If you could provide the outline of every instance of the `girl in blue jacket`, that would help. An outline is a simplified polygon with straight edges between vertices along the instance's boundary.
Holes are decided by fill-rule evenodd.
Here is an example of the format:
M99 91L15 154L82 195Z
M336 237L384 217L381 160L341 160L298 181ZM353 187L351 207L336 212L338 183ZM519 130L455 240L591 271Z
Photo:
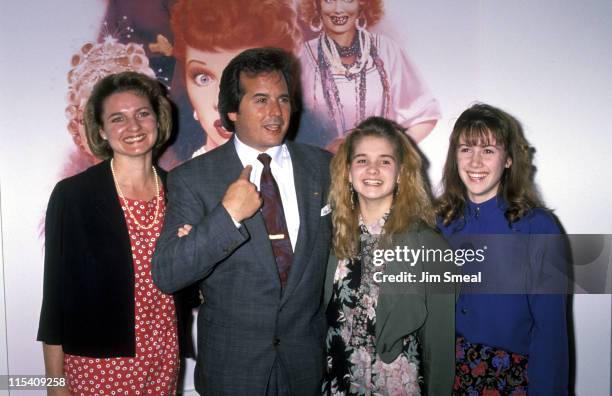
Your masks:
M464 287L456 307L456 372L453 395L566 395L568 379L568 349L565 296L560 289L543 289L536 274L556 272L541 258L552 256L542 249L543 243L524 243L542 234L560 234L560 230L551 213L542 207L533 182L532 149L526 140L517 120L502 110L485 104L476 104L462 113L452 131L443 177L443 191L437 207L438 226L454 247L482 248L488 240L487 261L479 266L484 270L481 287ZM464 273L472 273L474 267L468 263L463 267Z

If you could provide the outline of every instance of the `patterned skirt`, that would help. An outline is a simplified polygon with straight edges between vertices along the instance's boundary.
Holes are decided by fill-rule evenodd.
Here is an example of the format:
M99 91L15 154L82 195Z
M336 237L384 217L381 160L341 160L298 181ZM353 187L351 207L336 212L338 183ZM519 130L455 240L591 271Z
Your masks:
M456 340L456 372L452 395L475 395L492 396L499 395L526 396L528 389L527 370L528 360L526 356L481 344L472 344L462 336L458 336Z

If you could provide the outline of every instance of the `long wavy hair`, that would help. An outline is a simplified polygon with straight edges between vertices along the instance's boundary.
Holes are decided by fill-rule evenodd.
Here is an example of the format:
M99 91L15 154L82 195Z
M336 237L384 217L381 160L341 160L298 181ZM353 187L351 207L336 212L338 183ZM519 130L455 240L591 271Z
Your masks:
M425 223L433 227L435 223L435 214L427 185L424 179L422 161L419 153L412 142L404 133L405 129L401 125L381 117L369 117L348 133L331 163L331 171L332 177L329 200L332 210L332 219L334 230L332 242L332 250L339 259L355 258L359 252L359 231L358 227L359 211L358 199L349 186L349 170L357 143L362 139L369 136L386 139L394 148L399 168L399 182L389 216L384 226L383 232L385 241L389 241L391 236L421 222Z
M449 147L442 179L443 192L436 205L436 211L445 226L457 219L462 218L466 207L467 191L459 175L457 161L457 153L461 136L468 145L488 145L494 143L502 147L512 162L510 167L505 169L502 175L498 193L506 202L508 206L505 215L510 225L520 219L531 209L542 205L533 180L535 170L532 161L535 150L530 146L524 135L522 126L514 117L502 110L487 104L479 103L472 106L463 112L457 120L449 139Z

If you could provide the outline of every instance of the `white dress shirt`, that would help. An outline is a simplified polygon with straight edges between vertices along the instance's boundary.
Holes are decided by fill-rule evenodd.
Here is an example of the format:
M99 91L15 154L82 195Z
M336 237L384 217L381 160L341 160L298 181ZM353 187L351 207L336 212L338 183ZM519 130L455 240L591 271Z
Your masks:
M300 223L298 206L294 180L293 167L289 151L285 143L280 146L271 147L265 151L272 159L270 165L272 174L277 184L279 189L290 240L293 250L295 250ZM241 142L237 135L234 135L234 142L235 148L243 166L252 165L252 170L250 176L250 180L260 191L260 182L263 165L257 158L261 152Z

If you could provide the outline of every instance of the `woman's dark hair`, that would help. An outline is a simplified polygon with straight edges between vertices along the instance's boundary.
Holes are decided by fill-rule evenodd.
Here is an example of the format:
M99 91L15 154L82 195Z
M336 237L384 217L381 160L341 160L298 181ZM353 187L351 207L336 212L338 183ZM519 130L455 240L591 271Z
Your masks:
M535 170L532 161L534 150L525 138L521 124L514 117L502 110L487 104L480 103L472 106L463 112L457 120L449 139L449 146L442 179L443 193L438 200L437 213L442 219L444 225L448 225L453 221L463 216L466 205L466 187L460 179L457 162L457 153L461 136L468 145L488 145L494 143L503 148L508 156L512 161L511 166L505 169L502 176L498 193L506 202L508 206L505 215L510 224L520 219L532 208L542 205L537 193L533 178Z
M106 99L115 93L130 92L148 99L157 118L158 133L157 140L154 146L154 155L158 155L163 146L170 138L172 131L172 106L167 98L165 89L158 81L142 74L130 71L108 75L95 85L85 107L84 120L87 142L93 154L97 157L104 160L113 157L113 152L108 142L101 137L100 132L103 128L103 112Z
M295 92L297 88L295 85L297 64L289 53L279 48L269 47L263 48L254 48L245 50L232 59L223 71L220 81L219 88L218 109L223 127L229 131L235 132L234 122L229 119L228 113L234 113L238 112L240 102L245 93L240 81L241 74L251 77L272 72L278 72L282 74L286 82L292 105L292 111L296 111L295 100Z

